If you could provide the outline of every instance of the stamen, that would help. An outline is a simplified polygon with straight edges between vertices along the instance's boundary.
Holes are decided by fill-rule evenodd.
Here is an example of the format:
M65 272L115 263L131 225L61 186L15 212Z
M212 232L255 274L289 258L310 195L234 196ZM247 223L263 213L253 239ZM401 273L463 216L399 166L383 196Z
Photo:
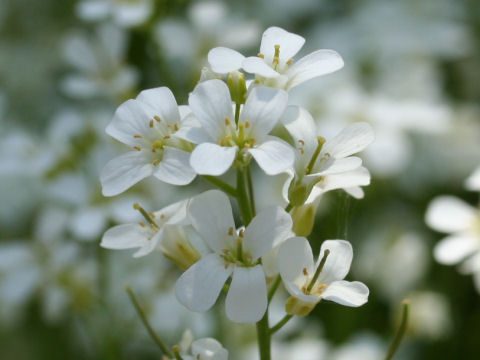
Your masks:
M264 54L260 53L258 53L257 56L263 59L264 59Z
M142 227L146 227L146 224L144 222L140 221L137 223Z
M291 58L285 63L289 66L293 63L294 59L292 58Z
M139 211L148 223L149 223L153 230L157 231L159 229L157 225L148 212L143 209L138 203L134 203L133 208L134 206L134 209Z
M306 172L307 175L310 174L320 153L323 146L326 140L323 137L319 136L317 138L318 144L316 149L307 167Z
M249 128L251 124L248 120L246 121L245 122L245 128Z
M175 123L174 126L174 130L177 131L179 130L179 127L177 123Z
M237 238L237 259L241 262L243 262L244 261L243 256L243 239L241 238Z
M161 118L159 116L155 115L154 118L157 122L161 122Z
M138 151L141 151L141 147L139 146L133 146L133 150L134 149Z
M170 139L170 135L167 135L162 138L166 139Z
M307 293L310 293L321 272L323 269L328 256L330 254L330 250L328 249L326 249L319 265L312 279L307 288Z
M297 141L303 146L305 145L305 141L301 139Z
M154 124L154 120L152 118L149 122L149 127L152 128L153 128Z
M142 138L142 136L138 134L136 134L135 133L134 138Z
M233 227L230 227L228 231L228 235L232 236L233 235L233 231L234 231Z
M239 235L242 239L244 236L244 229L240 229L239 234Z
M231 123L228 117L225 117L225 125L227 126L231 125Z
M164 144L161 140L157 140L152 144L152 148L153 150L158 149L162 149L164 145Z
M149 214L152 218L153 220L155 218L155 214L153 212L149 212Z
M166 216L164 215L166 214L161 214L160 217L163 221L164 220Z
M156 159L152 162L154 166L158 166L158 164L162 161L160 159Z
M303 274L306 276L308 276L308 272L306 268L303 268Z
M280 49L280 45L276 44L278 45L274 45L275 50L274 57L279 58Z

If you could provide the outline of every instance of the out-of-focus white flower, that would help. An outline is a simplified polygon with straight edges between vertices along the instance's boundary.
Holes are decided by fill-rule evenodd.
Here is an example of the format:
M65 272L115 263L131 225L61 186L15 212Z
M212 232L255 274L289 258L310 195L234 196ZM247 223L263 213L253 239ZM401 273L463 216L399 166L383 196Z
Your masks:
M191 355L181 355L184 360L228 360L228 352L216 339L210 338L204 338L196 340L191 343Z
M257 75L255 83L288 90L304 82L319 76L331 73L343 67L344 63L339 54L332 50L318 50L302 58L295 62L293 58L302 47L305 41L303 37L286 31L277 27L270 27L263 34L259 54L255 57L245 57L236 51L225 47L213 48L208 55L208 60L213 71L219 73L227 73L241 68L247 72Z
M233 321L242 323L259 321L264 314L267 307L267 288L265 274L260 259L281 241L285 240L285 235L289 233L292 225L291 218L283 209L276 207L265 209L258 214L245 229L236 230L231 207L228 197L223 192L212 190L199 195L191 200L188 209L188 214L193 226L203 239L212 252L202 258L185 272L176 283L175 291L179 301L192 311L202 312L211 308L216 301L227 279L232 275L232 281L230 285L226 299L226 315Z
M147 21L152 14L154 9L152 0L83 0L77 3L76 11L79 18L88 21L99 21L111 17L116 24L123 27L132 27L140 25Z
M346 240L327 240L323 242L317 262L315 263L310 245L307 239L300 237L295 237L285 241L280 247L278 255L280 274L287 290L292 296L287 302L287 313L303 316L308 314L321 299L333 301L346 306L359 307L368 301L369 289L361 282L351 282L343 280L349 271L353 256L352 245Z
M116 99L126 95L136 85L138 75L135 69L124 63L126 47L126 40L125 35L121 30L110 25L102 25L97 28L93 38L89 38L87 34L79 32L74 32L66 36L63 47L64 56L70 65L75 68L76 72L68 75L61 81L61 88L68 95L81 99L105 96Z
M137 98L126 101L118 108L112 121L107 127L106 131L110 136L131 147L132 151L113 159L106 164L101 173L102 192L106 196L113 196L123 192L144 178L153 175L164 182L176 185L185 185L191 182L196 175L189 165L191 144L179 138L177 134L185 124L173 95L169 89L164 87L141 91Z
M434 256L437 261L443 264L450 265L461 263L460 270L464 273L474 275L474 281L477 289L480 293L480 214L479 210L471 206L460 199L453 196L441 196L434 199L430 204L427 210L426 217L426 223L433 229L441 232L450 234L439 242L434 249Z
M331 353L328 359L335 360L350 360L354 359L359 360L365 360L380 359L385 356L386 349L383 343L375 336L368 334L361 334L333 351Z
M226 172L232 165L236 159L245 164L252 156L261 168L269 175L275 175L285 171L293 165L293 149L281 139L268 135L280 118L287 104L288 96L285 91L264 87L258 87L252 90L241 110L239 118L236 125L229 90L224 82L215 79L199 83L189 98L189 105L196 119L201 126L192 127L180 135L187 140L198 144L191 154L190 163L192 167L198 174L211 175L220 175Z
M465 187L469 190L474 191L480 191L480 167L479 167L466 179L465 183Z
M146 218L147 224L144 222L125 224L116 226L110 229L104 234L100 245L105 248L119 250L137 248L139 249L132 255L135 257L145 256L161 246L163 241L168 241L164 239L169 233L165 231L170 226L188 225L186 210L188 200L179 201L155 212L147 213L137 205L136 206ZM196 250L190 246L191 250Z
M423 291L410 294L408 297L410 301L408 331L414 336L423 337L434 340L439 339L448 334L452 327L451 316L448 301L442 294L429 291Z

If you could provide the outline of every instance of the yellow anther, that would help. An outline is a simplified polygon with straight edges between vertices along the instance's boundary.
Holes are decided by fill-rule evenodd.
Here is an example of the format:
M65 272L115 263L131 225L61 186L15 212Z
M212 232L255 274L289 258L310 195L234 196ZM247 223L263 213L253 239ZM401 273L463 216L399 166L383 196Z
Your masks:
M160 117L156 115L155 117L154 115L154 119L158 122L161 122L161 118Z
M248 120L246 121L245 122L245 128L249 128L251 124Z
M155 214L152 212L147 213L153 218L155 218Z
M231 135L227 135L226 137L225 135L225 140L229 141L233 138L232 137Z
M153 161L153 165L155 166L159 166L157 165L162 161L160 159L156 159Z
M138 151L141 151L141 147L139 146L134 146L133 148Z
M251 148L251 144L247 142L247 143L244 144L244 147L247 148Z
M228 117L225 117L225 125L228 126L231 124L231 123Z
M170 139L170 135L167 135L162 138L166 139Z
M308 272L306 268L303 268L303 274L306 276L308 276Z
M179 128L178 124L175 123L174 126L174 130L177 131L179 130Z
M293 63L294 59L292 58L291 58L285 63L289 66Z
M320 286L319 284L316 290L317 293L320 294L327 288L327 285L325 284L321 284Z
M172 128L172 124L167 124L167 128L171 129Z
M165 219L166 215L165 217L165 214L161 214L160 217L162 220Z
M302 139L298 140L298 141L302 146L306 144L305 143L304 140L300 140Z
M228 235L232 236L233 235L233 231L234 231L233 227L230 227L228 231Z
M303 148L299 148L300 151L302 155L303 155L305 151L304 150Z
M162 149L164 145L163 141L157 140L153 143L152 148L155 149Z
M263 59L264 59L264 54L260 53L258 53L257 56Z
M146 224L142 221L141 220L138 224L142 227L146 227Z
M280 49L280 45L276 44L275 46L274 44L275 52L274 57L278 58L279 57Z
M240 229L239 234L239 235L242 239L244 236L244 229Z
M138 134L136 134L135 133L134 138L142 138L142 136Z
M154 124L154 120L152 118L149 122L149 127L152 128L153 128Z

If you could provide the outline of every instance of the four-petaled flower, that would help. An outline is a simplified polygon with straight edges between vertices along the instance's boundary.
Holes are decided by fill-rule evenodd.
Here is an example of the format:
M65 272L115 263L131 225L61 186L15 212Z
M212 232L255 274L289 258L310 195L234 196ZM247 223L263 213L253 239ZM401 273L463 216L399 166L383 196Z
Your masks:
M268 135L277 123L286 107L288 99L287 93L281 90L264 87L256 87L250 93L239 115L238 124L235 120L229 89L225 83L216 79L201 82L189 97L189 105L195 118L201 126L193 126L182 132L183 138L194 143L198 144L191 154L190 163L192 167L198 174L219 176L229 169L236 159L243 163L247 162L252 155L260 167L269 175L275 175L285 171L293 165L294 156L293 149L281 139Z
M343 280L349 271L353 255L352 245L346 240L327 240L323 242L317 262L315 263L310 245L306 238L300 237L294 237L284 242L280 247L278 255L278 260L281 277L287 290L292 296L291 300L287 302L287 312L303 316L309 313L321 299L333 301L346 306L359 307L368 301L369 289L361 282L351 282Z
M167 183L175 185L187 185L197 176L189 164L190 152L193 146L186 141L177 137L177 132L181 129L188 110L183 107L179 108L171 91L165 87L142 91L137 98L126 101L118 108L112 121L106 128L107 134L132 148L133 150L111 160L106 164L101 173L102 192L106 196L113 196L121 193L146 177L152 175Z
M245 71L256 75L255 83L288 90L310 79L337 71L343 67L344 63L340 55L332 50L323 49L315 51L297 61L293 58L305 43L305 39L298 35L286 31L277 27L270 27L263 34L259 54L254 57L245 57L236 51L225 47L218 47L211 50L208 55L208 60L213 71L222 74L231 72L241 68Z
M213 252L203 257L186 271L177 281L175 289L178 300L192 311L202 312L211 308L216 301L228 278L232 275L232 280L226 298L226 315L233 321L242 323L259 321L264 314L267 307L267 289L265 275L260 259L281 241L285 240L285 235L291 231L292 221L290 216L280 207L271 207L260 212L245 229L236 229L229 200L225 194L216 190L209 190L192 199L188 207L188 215L193 226Z

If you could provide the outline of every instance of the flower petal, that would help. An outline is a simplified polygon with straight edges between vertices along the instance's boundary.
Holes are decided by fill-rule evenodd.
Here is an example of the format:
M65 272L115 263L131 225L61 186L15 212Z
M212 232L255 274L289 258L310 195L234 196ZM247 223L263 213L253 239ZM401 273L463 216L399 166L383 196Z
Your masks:
M257 163L267 175L276 175L285 172L293 167L295 156L293 148L285 142L279 139L269 140L252 149L249 149L249 153L253 156Z
M480 191L480 167L479 167L466 179L465 183L465 187L469 190L474 191Z
M201 312L207 311L214 305L226 281L233 271L232 266L226 267L224 262L217 254L208 254L202 258L183 273L177 281L175 287L175 293L178 301L192 311Z
M218 176L224 174L231 166L235 158L237 151L237 147L223 147L219 145L211 143L202 143L195 148L190 157L190 165L198 175L209 175Z
M288 106L281 119L282 123L293 138L295 147L303 149L302 160L302 169L306 167L318 145L317 136L316 137L317 131L314 119L313 118L308 111L300 107L290 105L292 106Z
M103 236L100 244L103 248L110 249L119 250L136 248L140 249L132 256L136 257L140 257L148 254L153 251L161 238L163 234L162 230L156 233L150 227L143 227L138 224L124 224L108 229Z
M175 185L186 185L193 181L196 175L195 171L190 167L190 153L171 147L165 147L162 160L154 169L153 174L155 177L164 182Z
M327 248L330 252L317 281L318 284L329 284L335 281L344 279L347 274L348 274L353 257L353 250L350 242L343 240L325 240L322 244L316 266L317 268Z
M226 299L226 313L228 318L234 322L243 323L251 323L259 321L263 316L267 308L267 289L264 271L261 265L257 265L253 267L243 267L235 266L233 273L232 281Z
M303 237L294 237L281 244L278 254L278 260L279 268L282 279L285 283L289 282L298 284L307 282L307 275L312 276L313 276L315 270L312 250L307 239ZM305 269L308 275L304 274L304 269Z
M260 86L256 86L250 93L241 112L239 122L244 122L249 121L250 125L250 133L258 141L262 141L265 136L274 128L286 108L288 100L288 95L285 91L268 87Z
M461 261L468 256L479 250L480 250L478 239L472 236L459 234L446 237L437 244L434 249L434 256L437 261L443 264L451 265L457 263Z
M289 80L286 89L290 89L304 82L314 78L320 76L334 72L340 69L344 66L343 58L335 51L322 49L323 50L318 50L304 57L293 63L293 65L288 69L287 74Z
M192 350L192 354L195 359L216 360L228 360L228 351L224 348L222 346L218 341L212 338L205 338L194 341L191 346Z
M343 188L345 192L346 192L351 196L357 199L361 199L364 198L365 194L362 188L358 186L352 186L354 187Z
M244 237L244 249L252 255L254 261L267 253L280 243L285 240L287 236L291 233L291 229L293 224L291 216L280 207L276 206L277 207L270 207L263 210L256 216L252 220L245 230Z
M317 172L315 168L314 171L317 175L326 175L342 173L354 170L362 166L362 159L358 157L352 156L344 158L334 159L330 166L327 167L323 170L321 169Z
M371 143L374 141L374 133L372 128L368 123L362 122L358 122L348 126L332 139L326 142L322 150L322 153L327 153L336 158L346 157L359 152L366 148Z
M102 170L100 175L100 179L102 187L102 194L105 196L114 196L119 194L126 190L146 177L152 175L154 168L153 164L149 162L148 156L142 151L131 151L117 157L109 161Z
M235 230L235 225L230 202L227 196L222 192L218 190L209 190L193 198L188 207L188 215L193 226L212 250L221 254L222 250L230 248L233 243L233 235L237 235L234 230L232 235L229 235L229 229L232 228Z
M460 199L452 196L441 196L434 199L429 206L426 215L426 223L435 230L443 232L456 232L465 230L473 224L476 219L476 210L471 206Z
M286 62L291 58L295 56L305 43L305 39L298 35L289 32L279 27L269 27L263 34L261 42L260 51L264 56L266 61L272 63L275 52L275 45L279 45L280 47L279 57L282 62Z
M217 47L210 50L208 54L208 61L212 70L216 73L224 74L240 69L242 65L242 61L246 58L243 55L236 51L229 48L223 47Z
M323 299L335 302L345 306L358 307L364 304L368 301L369 291L368 287L364 284L356 281L354 282L345 281L336 281L330 284L324 291L321 295Z
M140 92L136 99L142 103L147 105L146 110L150 120L155 116L158 116L162 121L166 121L168 123L178 123L180 120L180 116L177 103L171 90L166 87L158 87Z
M274 78L280 76L280 74L272 68L262 59L258 57L246 57L242 63L242 67L245 72L258 75L263 77L270 78Z
M224 135L225 120L228 116L231 122L234 118L231 99L228 87L224 82L217 79L205 81L197 85L189 97L189 106L201 125L207 133L215 139L219 139Z
M369 172L365 167L360 167L360 168L350 171L342 173L328 175L324 177L324 179L315 186L321 189L323 193L332 190L350 188L356 186L366 186L370 184L371 177Z

